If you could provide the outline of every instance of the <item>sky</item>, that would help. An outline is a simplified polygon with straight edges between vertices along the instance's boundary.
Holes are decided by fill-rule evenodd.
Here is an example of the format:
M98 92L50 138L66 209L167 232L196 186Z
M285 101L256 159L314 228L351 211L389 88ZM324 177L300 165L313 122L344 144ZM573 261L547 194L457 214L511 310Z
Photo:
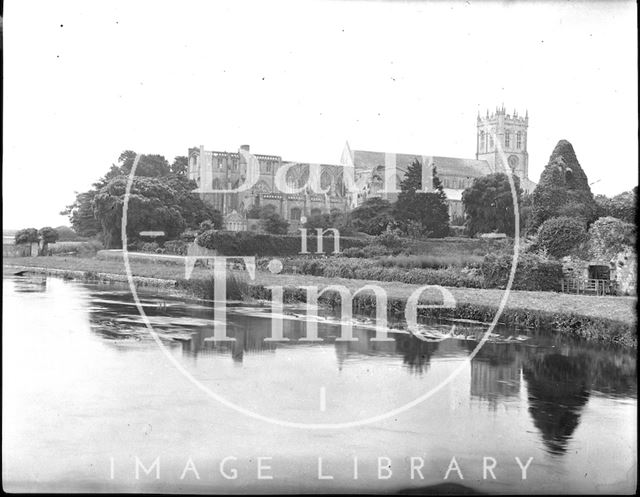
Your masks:
M164 155L169 161L198 145L210 150L236 151L241 144L251 144L251 152L283 156L285 160L338 164L346 141L354 149L475 158L477 113L504 105L508 111L529 112L529 177L536 183L558 139L570 140L595 192L613 196L638 184L637 56L636 7L635 2L573 2L292 1L64 1L7 0L4 5L4 82L3 225L5 229L69 224L59 212L107 171L123 150Z

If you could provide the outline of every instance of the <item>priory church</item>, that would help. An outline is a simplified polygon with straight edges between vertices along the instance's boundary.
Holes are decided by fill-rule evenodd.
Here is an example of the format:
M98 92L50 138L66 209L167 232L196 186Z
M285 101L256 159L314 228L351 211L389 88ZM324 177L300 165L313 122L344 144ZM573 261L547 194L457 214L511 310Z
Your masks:
M197 182L199 195L224 214L225 229L235 231L258 230L258 220L247 217L248 211L254 207L271 209L289 222L291 231L297 231L306 217L334 211L346 212L358 206L368 198L379 197L394 201L398 193L384 192L385 174L390 164L395 164L397 189L410 164L416 159L427 165L435 167L448 201L451 221L461 220L464 214L462 203L462 192L473 183L474 179L491 173L504 171L507 166L519 177L521 188L526 192L532 192L536 185L528 177L529 159L527 149L528 113L520 117L515 110L511 115L502 107L477 117L475 158L458 158L434 156L417 153L353 150L346 144L339 164L323 164L317 165L283 160L281 156L250 153L249 145L242 145L237 152L207 151L203 146L189 149L189 161L188 176ZM297 193L286 193L276 186L276 174L281 167L286 167L286 185ZM319 185L327 193L319 194L307 187L311 170L319 172ZM243 189L247 172L247 158L253 161L252 169L259 175L249 189ZM349 175L354 178L356 188L349 191L345 185L345 168L350 168ZM504 154L499 153L498 140ZM507 165L502 163L502 157L506 158Z

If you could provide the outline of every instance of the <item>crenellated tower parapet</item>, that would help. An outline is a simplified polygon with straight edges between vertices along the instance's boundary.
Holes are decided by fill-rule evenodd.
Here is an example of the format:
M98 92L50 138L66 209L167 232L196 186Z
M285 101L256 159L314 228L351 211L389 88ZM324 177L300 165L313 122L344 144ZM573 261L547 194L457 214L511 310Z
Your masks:
M529 111L525 111L524 116L520 114L515 110L511 113L507 113L504 105L492 111L486 110L485 115L477 114L477 143L476 158L480 160L486 160L493 172L504 172L507 165L520 179L528 179L528 153L527 148ZM502 164L502 156L497 148L499 142L507 159L507 164Z

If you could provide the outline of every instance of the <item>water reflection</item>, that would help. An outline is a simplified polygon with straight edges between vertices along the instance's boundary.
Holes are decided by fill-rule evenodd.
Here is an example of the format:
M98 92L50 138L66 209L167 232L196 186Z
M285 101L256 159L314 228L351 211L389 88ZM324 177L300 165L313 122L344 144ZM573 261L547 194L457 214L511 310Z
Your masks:
M536 427L540 430L544 442L549 451L554 454L562 454L566 452L568 442L578 425L582 409L589 399L589 381L588 377L589 363L586 355L568 356L553 353L548 355L533 357L525 363L523 368L528 387L529 411Z
M627 350L588 343L542 332L526 332L528 340L513 341L514 330L503 329L482 347L471 361L468 389L469 398L494 412L499 406L526 401L529 415L547 452L554 455L566 454L568 446L580 422L583 411L593 393L614 397L637 397L636 357ZM374 365L382 358L399 358L406 375L428 377L434 361L463 360L479 345L476 339L449 339L442 342L424 342L409 334L393 333L395 340L387 342L373 341L375 330L364 327L353 327L353 334L357 341L349 342L335 341L341 332L337 322L320 322L317 330L322 342L300 342L306 335L306 324L292 313L283 323L283 333L289 342L269 342L271 327L267 308L231 309L228 315L227 333L235 342L217 342L213 340L215 327L211 309L205 306L187 305L163 296L146 295L143 299L145 311L156 330L180 344L182 354L193 359L210 360L220 356L230 356L236 364L242 365L248 353L262 355L266 362L279 348L304 347L334 348L335 366L338 371L364 360ZM126 292L106 292L92 289L90 316L93 331L106 338L140 338L145 332L140 319ZM478 329L478 325L469 325L470 338ZM464 332L465 324L459 327Z

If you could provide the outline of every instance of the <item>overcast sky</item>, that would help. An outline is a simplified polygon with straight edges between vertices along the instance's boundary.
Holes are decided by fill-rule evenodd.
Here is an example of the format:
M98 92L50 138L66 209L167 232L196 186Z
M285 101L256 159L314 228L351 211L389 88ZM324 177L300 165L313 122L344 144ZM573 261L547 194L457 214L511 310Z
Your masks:
M69 224L58 212L102 175L125 149L165 155L168 160L202 144L207 149L235 151L242 144L250 144L252 152L279 155L288 160L337 163L346 140L352 148L470 158L475 156L476 113L503 103L509 112L529 110L530 178L536 182L558 139L570 140L595 192L613 195L638 185L636 6L633 2L488 2L232 1L5 1L3 216L4 228Z

